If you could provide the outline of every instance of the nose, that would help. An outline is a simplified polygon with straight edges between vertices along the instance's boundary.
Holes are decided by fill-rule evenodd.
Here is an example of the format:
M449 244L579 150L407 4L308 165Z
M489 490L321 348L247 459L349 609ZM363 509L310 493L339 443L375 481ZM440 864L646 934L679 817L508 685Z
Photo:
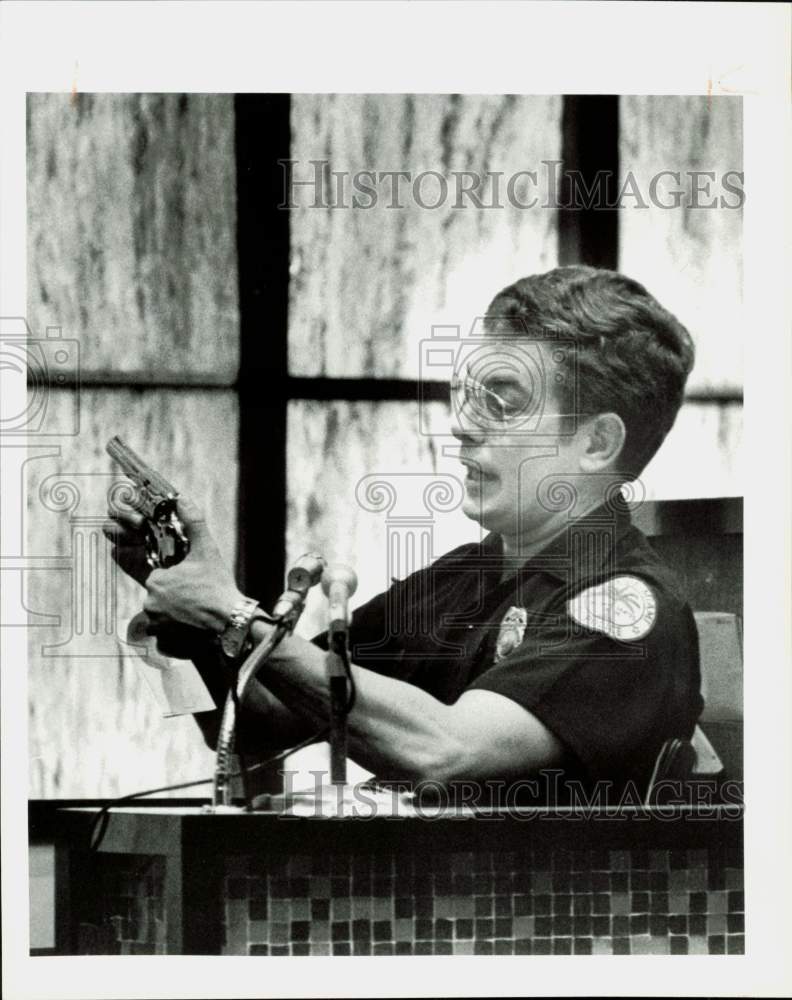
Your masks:
M451 432L452 436L463 445L474 445L483 443L485 437L485 433L483 429L469 423L464 426L461 425L458 414L452 415Z

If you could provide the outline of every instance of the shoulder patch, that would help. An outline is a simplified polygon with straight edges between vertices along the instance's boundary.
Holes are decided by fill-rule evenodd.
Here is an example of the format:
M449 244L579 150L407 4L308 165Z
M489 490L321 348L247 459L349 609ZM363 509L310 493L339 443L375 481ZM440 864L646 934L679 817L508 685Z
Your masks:
M622 575L583 590L567 602L567 612L577 622L587 628L601 632L617 640L629 642L644 638L653 628L657 615L657 600L652 588L643 580L634 576Z

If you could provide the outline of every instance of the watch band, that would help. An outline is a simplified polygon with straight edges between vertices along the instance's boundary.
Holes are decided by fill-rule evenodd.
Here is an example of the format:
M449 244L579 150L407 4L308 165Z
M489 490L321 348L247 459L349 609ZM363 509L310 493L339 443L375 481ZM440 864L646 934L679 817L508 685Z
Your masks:
M250 598L243 598L230 614L228 623L220 637L220 645L225 656L232 660L238 658L247 639L250 628L259 606L258 602Z

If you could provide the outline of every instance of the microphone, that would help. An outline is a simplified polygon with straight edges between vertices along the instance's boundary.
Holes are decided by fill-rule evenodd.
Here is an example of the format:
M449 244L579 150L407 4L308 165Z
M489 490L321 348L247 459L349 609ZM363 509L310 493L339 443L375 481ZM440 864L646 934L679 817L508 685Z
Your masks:
M331 634L346 633L349 627L350 619L348 607L349 598L356 592L358 582L356 574L349 566L341 564L335 564L326 568L322 574L321 583L323 592L328 599L328 609L329 629Z
M318 583L326 566L326 562L322 556L315 552L310 552L301 556L289 570L287 576L287 588L278 599L272 613L272 617L277 620L299 617L309 589Z
M339 787L346 784L347 732L346 716L351 709L354 690L349 662L349 628L350 620L348 604L357 587L357 576L349 566L337 564L326 568L322 576L322 589L328 600L328 651L326 659L326 670L329 692L330 738L330 781Z

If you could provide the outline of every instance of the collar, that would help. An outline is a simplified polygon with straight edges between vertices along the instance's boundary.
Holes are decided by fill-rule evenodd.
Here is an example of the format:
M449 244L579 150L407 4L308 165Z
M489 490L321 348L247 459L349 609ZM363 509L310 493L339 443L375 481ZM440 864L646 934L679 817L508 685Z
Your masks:
M573 584L613 569L614 552L617 544L632 526L629 509L625 503L606 502L579 518L572 520L538 552L525 561L518 556L514 556L516 576L539 572L549 575L567 584ZM501 536L490 533L481 544L482 554L486 557L499 557L503 561Z

